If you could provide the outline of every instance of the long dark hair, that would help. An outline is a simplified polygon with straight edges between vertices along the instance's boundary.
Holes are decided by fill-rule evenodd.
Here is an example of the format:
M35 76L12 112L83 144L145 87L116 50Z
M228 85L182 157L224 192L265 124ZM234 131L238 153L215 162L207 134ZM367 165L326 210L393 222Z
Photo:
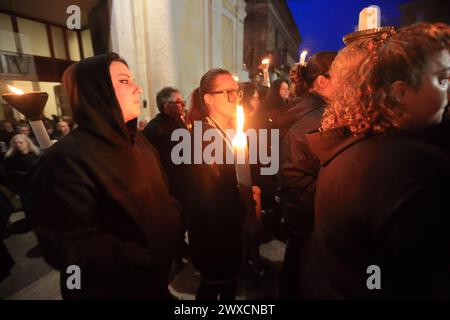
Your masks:
M285 105L286 101L281 97L279 93L282 82L288 84L288 81L284 79L278 79L271 82L271 86L268 94L263 103L262 109L267 111L268 110L276 109Z
M204 101L204 95L213 92L216 86L216 78L221 75L232 75L229 71L219 68L209 70L203 75L200 81L200 86L194 90L191 94L190 105L190 109L186 121L188 126L192 125L194 121L204 120L209 114L209 111Z
M257 88L255 84L251 82L243 82L245 83L241 83L240 87L242 91L243 95L242 96L242 105L246 113L249 113L253 111L250 102L254 95L257 90Z
M314 80L321 75L329 78L329 71L331 67L333 61L337 54L337 52L333 51L321 51L311 56L308 60L306 66L304 66L297 64L291 69L290 74L291 80L295 87L294 92L297 97L306 96L310 94L310 90L314 84Z

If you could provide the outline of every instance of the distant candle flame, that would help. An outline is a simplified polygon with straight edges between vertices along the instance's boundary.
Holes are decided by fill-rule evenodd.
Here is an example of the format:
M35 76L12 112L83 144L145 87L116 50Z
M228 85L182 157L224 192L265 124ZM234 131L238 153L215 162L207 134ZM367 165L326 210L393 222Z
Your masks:
M11 92L14 92L12 93L20 95L24 94L24 91L21 90L13 86L9 85L7 85L7 86Z
M244 111L242 105L237 105L236 108L236 133L232 141L233 146L238 148L242 148L246 146L247 142L247 139L245 134L243 130L244 130L244 116L245 118Z
M239 82L239 77L235 75L233 75L234 80L237 82Z
M298 62L302 65L304 65L305 64L306 56L308 52L304 50L305 51L302 51L300 58L300 62Z
M262 60L261 63L262 64L269 64L270 63L270 59L268 58L266 58Z

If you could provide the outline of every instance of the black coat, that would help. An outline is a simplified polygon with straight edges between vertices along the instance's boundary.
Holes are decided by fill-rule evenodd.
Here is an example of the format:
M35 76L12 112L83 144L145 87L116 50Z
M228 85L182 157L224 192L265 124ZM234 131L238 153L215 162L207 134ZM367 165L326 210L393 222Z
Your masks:
M160 160L168 179L171 193L180 203L184 210L188 204L188 185L187 174L188 166L184 164L175 165L171 158L171 153L173 149L179 142L177 141L171 141L171 136L174 130L179 129L186 129L184 122L180 119L176 120L164 113L159 113L156 117L152 119L144 129L143 134L151 144L155 147L159 154Z
M180 219L175 200L170 196L167 183L162 174L156 151L140 133L136 133L136 120L124 123L109 76L110 55L103 55L80 61L74 70L73 81L77 83L79 105L74 108L74 115L79 127L66 137L55 144L43 155L33 179L32 190L32 221L46 261L61 272L61 290L64 298L91 299L140 298L164 299L168 297L168 275L172 259L172 254L180 224ZM66 268L73 263L81 268L81 290L68 290L65 285L67 276Z
M296 120L290 127L281 143L280 154L280 179L283 198L283 212L285 219L285 226L290 237L294 237L303 242L312 230L314 218L314 196L317 176L320 169L320 164L319 160L309 147L306 138L306 133L316 130L320 127L322 115L326 103L324 99L317 95L310 96L298 99L296 105L291 109L296 111L291 117Z
M190 171L192 175L190 180L192 198L188 218L189 241L193 263L205 279L221 281L233 280L237 277L241 264L243 244L243 223L245 215L244 205L239 192L234 164L206 164L193 164ZM213 128L207 122L203 122L203 131Z
M341 299L348 298L450 298L450 204L447 199L450 192L450 165L448 156L430 144L404 136L384 136L380 135L355 137L343 128L308 135L309 144L321 161L322 168L318 177L315 204L316 208L314 232L303 250L300 288L303 298ZM366 283L369 276L366 270L372 264L381 268L381 290L368 290Z
M7 178L7 185L13 192L20 193L24 192L27 188L29 180L29 174L40 157L33 152L28 152L26 155L16 151L10 156L5 158L5 167Z

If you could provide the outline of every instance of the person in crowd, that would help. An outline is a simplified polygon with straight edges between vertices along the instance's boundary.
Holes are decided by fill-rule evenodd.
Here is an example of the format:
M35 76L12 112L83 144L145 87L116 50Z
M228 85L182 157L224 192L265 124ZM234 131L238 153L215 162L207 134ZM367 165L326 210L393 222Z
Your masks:
M258 114L260 110L261 104L259 93L255 84L251 82L245 82L241 84L242 96L242 105L249 122L251 123L253 118Z
M38 145L38 143L35 137L28 124L24 122L21 122L17 127L17 132L24 135L30 139L33 143L33 144Z
M142 131L147 126L148 122L146 119L140 119L138 122L138 130Z
M185 102L181 94L177 89L170 87L165 87L157 93L156 101L159 112L149 123L143 131L143 134L152 145L156 148L159 153L160 160L168 179L171 194L177 199L181 206L182 226L175 252L175 269L176 273L181 271L183 264L183 258L187 253L187 245L185 241L186 223L186 212L188 205L188 183L187 164L175 165L171 157L172 150L178 142L171 139L173 131L179 129L186 129L186 126L182 118Z
M262 109L267 112L280 108L286 105L289 97L289 86L287 81L283 79L278 79L271 82L271 85L268 93L263 102Z
M30 138L23 134L16 134L11 139L9 148L5 155L5 167L8 185L8 189L19 195L26 218L28 223L31 207L30 202L29 187L30 175L40 156L40 149L32 142Z
M18 126L18 133L22 134L28 137L30 137L30 135L31 131L29 125L24 123L23 123Z
M179 233L180 220L177 202L170 194L156 151L137 129L137 118L140 113L140 95L142 90L135 82L126 62L114 53L107 53L82 60L72 65L64 72L62 82L68 94L77 128L46 151L38 165L32 179L32 217L33 225L46 261L60 272L62 298L67 299L169 299L168 280L176 239ZM76 271L68 266L79 267L80 286L70 278Z
M56 127L56 131L51 135L51 138L55 140L59 140L67 135L71 132L71 129L67 121L61 120L57 123Z
M332 89L329 71L337 52L329 51L322 51L311 56L305 66L295 65L291 71L291 81L295 86L295 97L290 103L289 114L288 118L295 120L288 130L280 146L280 178L282 194L282 208L284 219L284 226L288 239L281 275L281 284L280 297L284 299L298 298L298 279L299 257L300 248L312 230L314 218L314 202L315 184L320 167L319 160L308 146L305 135L309 132L320 129L322 115L329 99L332 97Z
M269 92L270 88L266 86L258 85L257 88L258 93L260 101L261 101L261 107L262 105L262 104L266 98Z
M445 24L419 23L399 30L397 34L385 33L372 39L358 41L341 50L332 65L333 98L324 113L321 132L308 134L307 138L312 150L320 159L321 167L316 186L315 207L315 223L312 234L302 249L300 272L300 298L321 299L376 298L391 299L450 298L450 204L447 199L450 192L450 167L449 156L435 145L416 137L417 132L440 125L448 102L450 62L450 27Z
M253 203L246 202L251 196L251 189L246 193L242 186L238 186L234 164L227 164L224 157L222 162L195 164L191 166L190 190L193 198L188 216L188 226L189 242L193 264L201 274L202 279L195 298L203 300L235 299L237 280L242 262L243 240L243 226L246 215L250 218L255 218L255 212ZM216 130L222 139L224 147L223 155L226 156L226 148L233 150L232 143L225 130L234 128L235 107L238 102L239 86L229 71L221 69L211 69L202 76L199 87L191 93L191 106L187 121L189 126L193 128L191 140L202 139L203 133L207 130ZM202 123L202 136L196 136L195 123ZM249 197L241 196L248 193Z
M11 255L8 249L4 243L4 240L7 236L7 228L9 223L9 219L13 210L13 206L7 193L10 193L6 190L5 186L7 183L6 171L4 167L3 163L0 163L0 282L9 276L11 269L15 263L14 259Z
M264 269L262 265L260 251L260 244L262 240L262 218L260 214L257 214L257 219L251 221L255 224L247 228L245 236L245 266L248 275L259 277L264 274ZM261 126L259 114L261 105L257 88L255 84L251 82L245 82L240 84L242 95L242 99L241 103L243 107L246 118L244 124L246 129L253 129L258 130ZM261 189L264 188L264 176L260 175L261 164L251 164L251 175L253 186L260 188L255 191L262 193ZM264 196L266 195L264 191Z
M11 138L17 133L15 133L13 124L9 121L5 121L2 123L2 127L0 129L0 142L3 142L6 146L7 148Z

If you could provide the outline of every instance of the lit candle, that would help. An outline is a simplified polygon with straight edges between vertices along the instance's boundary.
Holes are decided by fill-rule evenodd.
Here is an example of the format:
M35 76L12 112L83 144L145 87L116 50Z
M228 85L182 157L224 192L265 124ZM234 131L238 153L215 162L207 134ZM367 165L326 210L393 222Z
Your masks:
M261 61L261 65L263 66L264 84L265 86L270 87L269 73L268 70L270 62L270 59L268 58L266 58Z
M304 50L304 52L303 50L300 56L300 59L299 64L303 66L305 65L306 57L307 53L308 52Z
M50 147L52 143L50 140L48 133L41 119L40 118L48 98L48 94L44 92L35 92L25 93L21 90L12 86L8 85L9 90L13 93L2 94L2 96L5 101L27 117L41 149L46 149Z
M381 16L380 9L379 7L375 5L370 5L372 6L367 7L360 11L359 18L358 30L360 31L370 29L379 28L381 24Z
M232 143L236 160L235 169L236 167L236 173L238 184L251 188L252 184L250 173L250 168L248 160L248 156L247 139L246 135L243 130L244 128L244 111L242 105L236 105L236 132L233 138Z

